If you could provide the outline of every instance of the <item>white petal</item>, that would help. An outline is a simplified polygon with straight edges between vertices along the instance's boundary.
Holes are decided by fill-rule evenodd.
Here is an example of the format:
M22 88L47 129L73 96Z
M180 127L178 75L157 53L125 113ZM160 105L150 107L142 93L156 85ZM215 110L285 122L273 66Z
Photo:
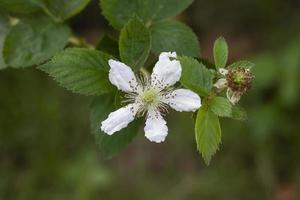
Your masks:
M151 82L153 87L155 87L160 90L166 87L174 85L179 80L181 76L182 68L180 63L176 58L176 53L170 53L162 52L159 57L159 61L155 64L151 77ZM173 58L172 60L170 59Z
M164 59L175 58L176 60L177 56L176 52L162 52L159 56L159 61L160 59Z
M134 116L136 115L139 105L137 104L130 104L117 110L109 114L108 118L101 123L101 130L109 135L111 135L116 132L124 128L131 122L134 120Z
M216 88L221 90L227 87L227 83L228 83L226 79L224 78L222 78L218 80L214 85L215 88L216 86Z
M227 70L224 68L220 68L219 71L219 73L223 75L224 76L226 76L228 74L228 70Z
M166 122L160 114L158 110L149 110L148 113L145 128L144 126L145 136L146 138L153 142L159 143L164 141L168 133L168 127L166 126Z
M137 90L138 84L135 76L133 71L132 71L130 67L129 67L123 63L110 59L109 61L110 69L109 74L109 78L110 82L114 85L120 90L124 92L133 92Z
M234 105L240 100L241 96L241 94L237 92L234 92L229 89L228 89L226 94L229 101Z
M190 90L186 89L177 89L166 95L162 100L163 102L168 104L169 105L174 109L181 112L184 111L193 111L193 112L199 109L201 105L201 98L197 94Z

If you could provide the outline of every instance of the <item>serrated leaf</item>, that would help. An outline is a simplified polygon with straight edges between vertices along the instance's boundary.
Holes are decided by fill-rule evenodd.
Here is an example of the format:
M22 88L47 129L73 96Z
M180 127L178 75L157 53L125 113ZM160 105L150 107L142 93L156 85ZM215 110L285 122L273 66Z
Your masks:
M38 5L38 1L41 1L39 0L1 0L0 3L0 8L2 8L8 11L15 13L23 13L25 14L35 12L41 9L40 8Z
M210 92L212 88L213 84L213 77L211 73L203 64L198 62L196 59L189 57L184 56L179 58L180 62L182 66L182 71L181 82L185 87L190 89L196 92L202 96L207 96Z
M155 23L151 26L152 46L152 51L156 54L166 51L174 51L180 55L184 55L194 57L200 57L200 51L198 38L192 30L192 29L182 23L175 21L166 20Z
M149 31L142 22L138 19L134 17L128 22L121 31L120 35L119 44L120 56L123 62L133 68L141 67L145 62L150 52L151 46L151 40Z
M251 62L243 60L242 61L238 61L233 63L226 68L230 69L238 67L246 68L250 68L250 69L255 66L255 64Z
M100 2L103 14L113 27L117 29L121 29L133 16L137 16L141 19L146 23L150 23L153 21L158 21L178 14L188 7L194 0L101 0Z
M9 30L9 28L8 17L3 14L0 13L0 70L5 68L7 67L4 61L3 56L3 47L5 38Z
M53 19L58 21L62 21L67 19L77 14L86 7L90 0L1 0L0 3L0 8L2 8L8 11L15 13L20 13L24 14L31 13L44 10L43 11Z
M109 69L108 60L112 57L104 53L95 50L80 48L71 48L66 50L55 56L52 60L38 68L47 73L51 76L65 88L79 94L88 95L98 95L112 91L114 91L114 88L108 79L108 73Z
M3 53L5 61L9 66L16 68L26 67L35 65L40 64L45 61L51 58L55 54L63 49L67 45L70 34L70 29L65 25L61 24L57 24L53 22L45 16L39 15L35 16L25 17L16 25L12 27L5 40Z
M61 21L68 19L77 14L81 11L87 6L90 1L91 0L42 0L41 4L39 5L47 12L45 13L50 12L50 15L54 17L59 19Z
M114 95L105 95L95 98L91 106L91 113L90 117L91 121L91 127L92 131L95 136L96 142L101 152L104 156L109 158L116 154L127 146L134 138L137 134L140 123L140 121L136 120L130 123L127 127L116 133L112 135L108 135L100 130L100 126L102 121L106 119L110 112L114 111L116 109L114 106Z
M214 59L215 65L217 69L220 68L224 68L226 65L228 57L228 46L224 38L222 37L221 37L217 39L214 44L213 51L214 55Z
M210 107L213 112L218 116L223 117L231 117L232 115L232 105L227 98L221 97L214 97L211 102Z
M248 116L247 118L247 113L245 109L240 106L233 106L232 109L232 113L231 118L232 118L236 120L247 120Z
M115 57L115 58L119 58L119 50L118 41L105 34L101 39L97 45L97 49L101 51L109 54Z
M201 154L206 164L209 165L210 162L212 157L216 152L219 148L219 146L221 142L221 130L218 116L216 115L209 109L205 106L202 106L199 110L197 115L195 127L197 148L198 150Z

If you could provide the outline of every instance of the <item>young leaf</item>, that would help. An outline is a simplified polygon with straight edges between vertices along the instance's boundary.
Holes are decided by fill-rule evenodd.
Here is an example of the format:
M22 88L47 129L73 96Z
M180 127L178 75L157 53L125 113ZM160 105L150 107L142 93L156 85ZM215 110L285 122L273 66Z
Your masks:
M38 15L36 16L26 17L16 25L12 27L5 40L3 53L5 61L8 65L17 68L30 66L40 64L50 58L55 54L63 49L66 45L68 41L70 34L70 29L66 26L62 24L57 24L53 23L50 19L45 16Z
M0 70L6 68L6 65L3 58L3 48L4 40L8 32L9 28L8 19L9 18L5 16L5 15L0 13Z
M87 6L90 1L91 0L42 0L40 4L40 5L46 13L53 17L58 19L61 21L68 19L77 14L81 11Z
M26 14L29 13L35 12L41 9L39 8L38 4L38 1L40 0L1 0L0 3L0 8L2 8L5 10L9 11L9 12Z
M220 68L224 68L226 65L228 57L228 46L224 38L222 37L221 37L217 39L214 44L213 51L214 55L214 59L215 65L217 69Z
M180 55L184 55L194 57L199 57L200 51L198 39L194 32L187 26L179 22L166 20L155 23L151 26L152 46L152 50L156 55L164 51L174 51Z
M182 71L181 82L185 87L190 89L198 93L202 96L207 96L210 92L212 88L213 84L213 76L212 76L210 71L201 63L199 63L196 59L189 57L185 57L185 56L179 58L180 62L182 66Z
M103 14L115 29L120 29L129 21L132 16L137 16L141 19L146 23L154 21L158 21L169 17L177 15L190 5L194 0L101 0L100 4L102 8Z
M101 39L97 45L97 49L105 53L107 53L115 57L115 58L119 58L119 50L118 41L105 34Z
M244 61L244 60L242 61L238 61L233 63L226 68L230 69L235 68L237 67L250 68L251 68L255 66L255 64L248 61Z
M114 90L112 85L108 79L108 70L109 72L108 60L112 57L108 55L99 51L81 48L70 48L55 56L52 60L38 68L46 72L67 89L79 94L88 95L98 95L109 92Z
M204 160L208 166L210 162L212 157L216 152L218 149L221 142L221 130L219 120L217 115L216 115L209 109L205 106L202 106L199 110L197 115L195 127L197 148L200 153L201 153Z
M211 106L210 104L211 109L217 116L224 117L231 117L232 115L232 106L228 99L223 97L215 97L212 99Z
M232 113L231 118L232 118L236 120L243 120L241 121L247 120L248 116L247 118L247 113L244 108L243 108L240 106L233 106L232 109Z
M148 57L151 47L151 40L149 31L142 22L138 19L134 17L128 22L121 31L120 35L119 44L120 56L123 62L124 62L128 65L133 68L136 68L142 66Z
M116 109L114 106L114 95L103 95L95 98L91 106L91 114L90 116L92 133L95 135L96 142L102 154L106 157L111 157L127 146L134 138L137 134L140 123L140 121L136 120L130 123L127 127L116 133L112 135L108 135L101 131L100 127L102 121L106 119L110 112L114 111Z

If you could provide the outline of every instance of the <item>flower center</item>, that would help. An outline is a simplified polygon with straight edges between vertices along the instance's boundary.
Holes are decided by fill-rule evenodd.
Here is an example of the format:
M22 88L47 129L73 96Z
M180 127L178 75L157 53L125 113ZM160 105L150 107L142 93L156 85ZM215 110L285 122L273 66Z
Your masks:
M142 94L141 96L142 100L144 103L150 105L148 104L153 104L157 99L157 93L156 91L152 89L147 89L149 90L145 90Z
M241 72L237 72L234 74L234 78L233 78L235 83L238 85L239 85L243 84L244 80L244 74Z
M231 69L226 76L226 79L228 83L228 87L233 91L236 92L245 93L251 86L253 76L249 69L244 68L240 67L236 67L238 68Z

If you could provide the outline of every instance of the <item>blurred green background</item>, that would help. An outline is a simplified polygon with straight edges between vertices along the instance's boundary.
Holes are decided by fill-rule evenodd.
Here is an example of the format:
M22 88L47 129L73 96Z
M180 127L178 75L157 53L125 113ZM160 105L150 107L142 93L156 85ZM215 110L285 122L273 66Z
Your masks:
M254 69L255 80L251 90L240 102L248 111L249 119L245 122L222 119L222 146L209 167L205 166L196 149L193 126L190 114L174 113L167 118L170 130L166 142L159 144L150 143L144 138L142 130L130 146L114 158L106 160L101 157L89 128L89 106L91 98L73 94L62 88L45 74L33 68L27 69L7 69L0 72L0 200L32 200L73 199L77 200L104 199L134 199L192 200L196 199L219 200L251 200L256 199L295 200L300 199L300 108L299 98L300 86L298 82L300 78L300 0L242 0L212 1L195 0L191 7L178 18L192 27L199 37L202 55L212 61L212 47L214 39L221 35L225 36L230 47L230 61L247 59L257 64ZM96 43L106 31L112 31L100 13L99 3L95 0L80 14L69 22L78 35L88 38L89 42Z

